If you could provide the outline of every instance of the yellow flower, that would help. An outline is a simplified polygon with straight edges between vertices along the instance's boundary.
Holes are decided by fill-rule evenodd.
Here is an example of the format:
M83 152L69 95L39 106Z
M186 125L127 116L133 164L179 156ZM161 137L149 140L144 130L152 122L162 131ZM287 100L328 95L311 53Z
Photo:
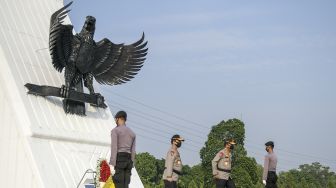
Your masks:
M115 186L111 178L111 176L110 176L105 183L106 184L102 187L105 188L115 188Z

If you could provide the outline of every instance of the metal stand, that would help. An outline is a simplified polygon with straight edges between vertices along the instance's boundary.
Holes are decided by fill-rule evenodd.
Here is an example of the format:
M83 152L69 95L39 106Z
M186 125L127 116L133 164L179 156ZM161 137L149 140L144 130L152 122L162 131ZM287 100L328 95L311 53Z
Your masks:
M83 175L80 181L77 186L77 188L79 188L79 187L81 184L86 174L92 173L92 177L94 182L94 187L96 187L96 181L95 183L96 175L96 171L94 171L91 169L87 169Z

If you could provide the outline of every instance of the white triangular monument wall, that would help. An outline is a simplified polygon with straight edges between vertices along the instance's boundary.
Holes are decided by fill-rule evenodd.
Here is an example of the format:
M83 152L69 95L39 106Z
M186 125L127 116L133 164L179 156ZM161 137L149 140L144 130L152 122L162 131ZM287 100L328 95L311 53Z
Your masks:
M58 73L52 66L48 48L49 24L51 14L63 6L63 1L57 0L1 0L0 13L0 187L10 188L14 187L37 188L43 187L54 188L76 188L87 168L95 170L98 158L110 158L110 131L115 125L110 109L98 109L87 105L87 116L83 117L65 114L62 107L62 101L58 98L48 98L38 97L26 94L25 83L32 83L40 85L49 85L59 87L64 83L63 74ZM137 172L134 168L132 172L131 188L143 187ZM92 175L88 175L83 179L92 178Z

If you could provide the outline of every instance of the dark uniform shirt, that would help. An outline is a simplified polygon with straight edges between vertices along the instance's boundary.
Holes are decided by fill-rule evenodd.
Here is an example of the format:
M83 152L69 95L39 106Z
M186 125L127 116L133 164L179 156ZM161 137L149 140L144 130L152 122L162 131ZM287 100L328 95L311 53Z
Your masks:
M114 166L116 165L116 160L118 151L119 152L123 152L130 153L132 158L133 163L135 159L135 156L136 137L133 131L125 125L121 125L116 127L111 131L111 154L110 161L109 163Z

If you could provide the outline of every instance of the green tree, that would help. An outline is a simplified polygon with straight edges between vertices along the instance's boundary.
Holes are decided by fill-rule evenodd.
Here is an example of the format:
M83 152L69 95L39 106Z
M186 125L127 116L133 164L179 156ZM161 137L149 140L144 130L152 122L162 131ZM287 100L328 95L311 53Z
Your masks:
M311 187L318 188L324 188L328 187L329 188L336 187L336 176L334 172L331 172L329 167L324 166L317 162L313 162L315 163L309 164L300 165L298 169L288 170L290 171L280 173L279 175L279 179L278 184L280 188L306 188L304 187L311 188Z
M191 174L193 178L193 180L197 186L197 188L203 188L204 186L204 172L202 166L199 164L194 166L191 169Z
M328 185L326 186L329 188L336 188L336 176L334 175L330 177L329 177L328 181Z
M257 166L256 175L257 173L257 182L254 187L255 188L264 188L264 186L261 181L262 179L263 167L259 164L255 165Z
M140 153L136 155L136 162L135 166L139 175L141 179L144 184L155 185L156 183L156 176L158 172L157 169L157 161L155 157L146 152L144 153Z
M255 187L258 183L257 164L254 158L247 157L247 153L244 147L245 131L244 123L237 119L229 119L227 122L223 121L213 127L208 135L208 138L200 152L201 160L202 167L204 172L204 183L205 187L213 187L212 168L211 162L214 157L219 150L224 149L223 140L228 134L228 133L232 135L235 140L237 144L234 150L233 155L233 166L232 175L234 179L236 185L241 188L250 187L248 188Z
M157 173L155 180L156 185L157 184L161 184L160 183L162 180L163 173L165 168L165 159L156 159Z
M319 163L317 162L315 162L310 165L308 164L301 165L299 166L299 170L301 173L301 180L306 180L304 181L315 183L316 181L316 185L322 187L326 187L328 182L328 178L334 174L333 172L329 172L330 168L325 166L323 166Z
M262 166L257 164L254 158L248 157L244 146L245 130L243 122L237 119L229 119L231 120L221 122L217 125L213 126L208 136L208 138L200 152L201 160L201 164L193 166L184 165L182 169L183 174L180 178L178 183L180 188L210 188L214 187L212 176L211 162L217 152L224 147L223 142L224 137L228 132L232 134L237 143L233 153L233 163L232 176L235 182L237 188L262 188L264 187L261 182L261 178L263 169ZM286 172L281 172L278 177L278 188L336 188L336 174L330 171L330 168L319 163L315 162L316 163L300 165L298 169L293 169ZM163 187L162 175L164 170L165 159L157 159L148 153L140 153L136 155L136 168L145 188L159 188Z
M179 187L184 188L194 188L192 187L199 188L203 188L204 184L203 182L204 176L203 170L201 166L202 165L196 165L192 167L187 166L189 165L184 165L182 170L183 174L184 175L180 177L179 182Z
M245 170L248 174L252 182L252 184L256 184L258 181L257 166L256 160L253 158L245 156L242 156L236 159L237 166L238 166ZM238 175L239 177L239 174Z
M249 188L253 187L253 184L251 178L249 174L245 169L240 166L239 167L233 168L232 172L232 176L235 181L235 183L236 187L243 188Z
M180 176L179 181L178 183L179 187L183 188L187 188L189 183L191 182L193 177L192 178L191 171L191 167L187 165L183 165L182 170L183 176Z

